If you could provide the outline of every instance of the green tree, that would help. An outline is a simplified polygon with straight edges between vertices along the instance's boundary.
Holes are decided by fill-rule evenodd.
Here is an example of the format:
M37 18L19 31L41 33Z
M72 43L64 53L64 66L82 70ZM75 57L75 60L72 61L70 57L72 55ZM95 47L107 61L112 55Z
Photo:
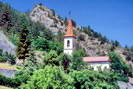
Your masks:
M51 41L48 40L42 37L37 37L39 38L33 39L31 44L34 49L35 47L35 50L47 51L48 53L50 50L54 50L57 51L58 55L59 54L63 52L63 44L62 43L58 43Z
M59 66L61 64L59 62L61 61L57 59L59 58L57 58L58 56L57 52L53 50L52 50L44 56L44 64L47 65L55 65Z
M86 54L84 50L82 49L78 50L73 53L71 64L71 68L75 70L79 70L83 69L87 67L87 65L84 61L83 63L83 59L82 61L83 58Z
M85 32L88 36L92 36L92 34L91 30L92 30L88 25L88 29L87 27L82 27L84 34Z
M9 30L9 29L12 25L11 14L11 7L7 4L4 5L4 4L0 6L4 6L2 7L4 8L0 7L3 9L0 11L1 13L0 22L0 26L5 28Z
M29 51L30 41L28 39L28 34L29 32L27 26L27 22L26 24L24 20L26 19L23 19L23 23L21 29L20 36L20 40L18 44L17 53L17 55L18 59L23 61L24 64L24 60L29 56Z
M71 63L72 57L67 55L63 53L61 54L57 57L58 59L59 61L60 59L60 66L63 66L65 72L69 72L70 67Z
M111 42L113 46L117 47L120 46L120 43L116 40Z
M48 51L49 47L48 46L48 42L45 38L41 37L39 37L37 38L32 40L32 44L31 42L32 47L36 49L37 50L41 50Z
M120 56L121 55L116 54L115 52L111 52L109 55L111 60L111 67L113 70L113 71L123 74L123 76L127 77L128 76L132 76L132 71L130 67L128 67L130 66L126 64Z
M8 52L3 53L3 52L0 48L0 62L9 62L11 64L15 64L16 63L15 60L15 56L12 55L7 53Z

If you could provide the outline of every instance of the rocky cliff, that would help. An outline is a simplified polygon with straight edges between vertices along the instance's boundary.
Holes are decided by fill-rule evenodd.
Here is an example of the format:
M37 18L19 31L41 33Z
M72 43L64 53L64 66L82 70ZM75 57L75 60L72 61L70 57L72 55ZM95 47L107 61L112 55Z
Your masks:
M62 31L63 32L65 28L64 21L63 23L64 20L59 18L59 17L54 11L49 9L44 6L40 5L36 5L33 9L29 16L31 16L29 17L33 20L31 21L38 22L42 23L45 27L49 29L53 32L55 33L59 31Z

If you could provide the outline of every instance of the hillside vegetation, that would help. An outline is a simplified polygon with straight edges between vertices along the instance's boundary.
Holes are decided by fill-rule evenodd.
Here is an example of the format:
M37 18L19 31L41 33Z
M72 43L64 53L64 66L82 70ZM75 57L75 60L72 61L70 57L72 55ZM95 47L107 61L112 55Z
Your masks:
M89 27L75 27L75 33L77 37L77 49L71 57L63 53L63 37L65 32L66 24L67 26L66 20L57 15L54 11L47 8L40 4L34 7L31 13L22 13L11 8L10 5L0 2L0 29L3 34L7 38L3 39L0 44L4 44L3 43L5 39L8 46L10 42L17 48L14 50L16 55L11 55L12 51L5 50L6 49L1 48L0 53L0 62L7 62L14 65L18 64L21 66L21 70L12 78L10 78L0 75L0 85L2 85L20 89L120 89L118 85L117 86L117 81L121 81L128 82L128 77L133 77L132 65L133 59L133 52L132 48L128 47L122 48L118 41L109 41L106 37L101 35L101 34L96 32ZM103 56L108 55L112 59L111 69L97 72L92 70L93 69L88 69L88 65L81 60L85 56ZM35 54L39 53L39 55ZM39 14L39 19L38 17Z

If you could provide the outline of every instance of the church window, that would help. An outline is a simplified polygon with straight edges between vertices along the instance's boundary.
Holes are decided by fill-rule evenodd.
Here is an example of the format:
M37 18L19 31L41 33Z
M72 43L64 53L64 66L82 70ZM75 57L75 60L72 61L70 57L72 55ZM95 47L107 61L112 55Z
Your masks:
M67 47L71 46L70 45L70 41L68 39L67 41Z

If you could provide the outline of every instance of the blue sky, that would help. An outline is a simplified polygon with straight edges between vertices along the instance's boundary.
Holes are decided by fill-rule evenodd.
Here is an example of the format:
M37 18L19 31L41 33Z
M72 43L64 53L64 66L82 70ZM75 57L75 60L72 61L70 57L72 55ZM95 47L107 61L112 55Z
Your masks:
M62 17L69 17L68 12L71 11L71 18L75 20L77 23L77 25L88 26L88 25L92 27L91 28L98 32L99 32L106 36L110 39L114 40L118 40L124 47L124 45L133 46L133 0L0 0L8 3L14 8L20 11L24 12L32 10L32 8L35 4L40 3L42 3L47 6L47 7L55 10L57 14L58 14Z

